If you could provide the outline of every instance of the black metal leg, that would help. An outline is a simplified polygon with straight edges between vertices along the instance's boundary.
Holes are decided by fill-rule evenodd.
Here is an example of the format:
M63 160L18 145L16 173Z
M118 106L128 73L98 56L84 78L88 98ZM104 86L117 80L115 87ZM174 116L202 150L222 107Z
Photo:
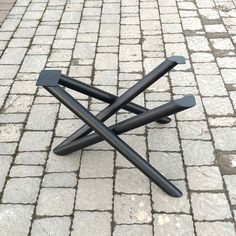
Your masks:
M185 63L185 59L183 57L179 56L175 56L167 59L152 71L123 94L115 100L116 101L108 106L96 116L99 120L104 121L111 117L115 113L122 108L134 98L144 91L147 88L159 79L164 75L170 70L178 64ZM77 139L90 133L92 130L89 126L85 125L78 130L61 143L60 145L63 145Z
M112 132L116 134L120 134L152 122L160 117L165 116L171 115L195 106L195 100L193 96L186 96L186 97L172 101L159 107L153 109L141 114L126 120L118 123L108 128L112 131ZM54 149L54 153L58 155L65 155L81 149L92 145L99 142L103 141L103 137L96 133L83 137L75 140L67 144L58 146Z
M59 82L59 84L79 92L83 94L87 95L107 103L113 103L118 97L114 95L102 90L95 87L93 87L87 84L80 81L78 81L69 77L65 75L61 75ZM148 109L137 104L130 102L122 108L122 109L126 110L135 114L140 114L144 112L148 111ZM164 124L168 123L172 120L168 117L162 117L155 121L161 124Z
M141 171L151 180L156 184L168 194L174 197L178 197L182 196L181 191L177 188L146 161L137 153L131 148L121 139L117 136L110 130L97 118L93 115L62 88L58 86L53 87L44 87L68 108L95 131L99 134L125 157Z

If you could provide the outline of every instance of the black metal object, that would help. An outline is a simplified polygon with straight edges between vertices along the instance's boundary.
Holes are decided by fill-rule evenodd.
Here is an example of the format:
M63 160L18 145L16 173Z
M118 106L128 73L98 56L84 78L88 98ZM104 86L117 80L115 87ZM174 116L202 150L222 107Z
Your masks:
M171 57L166 60L141 80L129 89L122 95L118 97L106 92L70 78L64 75L59 71L55 71L45 70L41 72L36 86L42 86L60 101L86 124L54 149L55 154L61 155L65 155L80 149L94 144L103 140L105 140L113 146L118 151L141 171L151 180L172 197L179 197L183 194L177 188L160 173L154 168L126 143L118 137L118 135L151 122L156 121L164 123L169 121L168 116L192 107L196 104L193 96L187 96L183 98L172 101L162 106L150 110L130 102L134 98L178 64L185 62L183 57ZM66 91L61 85L93 97L105 102L110 103L105 109L95 116L84 107ZM109 127L106 126L102 123L120 109L125 109L138 115ZM88 135L94 129L94 134Z

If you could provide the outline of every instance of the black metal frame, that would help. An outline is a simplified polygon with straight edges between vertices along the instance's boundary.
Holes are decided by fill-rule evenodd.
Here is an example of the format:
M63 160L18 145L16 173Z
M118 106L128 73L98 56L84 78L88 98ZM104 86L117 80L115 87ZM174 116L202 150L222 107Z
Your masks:
M187 96L183 98L175 100L156 108L149 110L143 107L133 103L131 101L170 70L178 64L185 64L185 58L178 56L174 56L167 59L142 79L139 81L119 97L61 74L61 70L45 70L41 71L39 78L37 82L37 86L42 86L54 96L83 121L86 124L79 129L55 148L54 153L58 155L65 155L105 140L109 143L135 166L147 176L151 180L170 196L177 197L183 196L181 191L177 188L168 180L145 160L125 142L117 136L120 134L154 121L161 123L167 123L171 120L168 116L195 106L195 100L193 96ZM70 95L62 86L72 89L110 104L96 116L95 116ZM102 123L110 117L120 109L124 109L138 115L109 127ZM90 134L91 131L96 133Z

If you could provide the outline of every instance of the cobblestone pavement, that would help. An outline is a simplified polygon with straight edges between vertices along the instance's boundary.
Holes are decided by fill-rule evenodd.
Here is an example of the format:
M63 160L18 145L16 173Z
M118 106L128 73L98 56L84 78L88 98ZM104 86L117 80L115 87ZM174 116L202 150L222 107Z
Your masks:
M16 0L0 0L0 26L1 26L4 20L8 14L12 7L15 1Z
M211 235L230 236L235 234L236 200L236 119L235 115L236 103L236 0L226 0L157 0L17 0L0 29L0 103L2 108L0 118L0 236L45 235L121 236ZM161 191L108 144L102 143L64 157L53 155L52 148L79 127L83 123L44 90L34 85L39 73L43 68L57 68L69 75L115 94L120 94L155 67L167 57L172 55L186 56L187 64L178 66L144 93L135 99L136 102L149 108L155 107L174 98L193 93L197 101L197 106L172 118L172 122L166 126L154 123L125 134L121 137L126 141L184 192L184 197L176 199L169 197ZM80 94L72 93L95 114L106 105ZM113 123L127 118L130 114L120 112L106 123Z

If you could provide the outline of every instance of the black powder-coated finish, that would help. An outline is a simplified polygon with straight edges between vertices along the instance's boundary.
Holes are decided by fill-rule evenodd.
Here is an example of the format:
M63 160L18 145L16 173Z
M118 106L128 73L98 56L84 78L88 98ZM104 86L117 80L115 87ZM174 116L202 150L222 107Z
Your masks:
M61 87L59 86L57 87L45 87L47 91L48 91L60 101L69 109L88 125L95 131L99 134L118 151L133 164L164 191L169 195L175 197L182 197L182 192L169 181L146 161L136 152L127 144L110 130L97 118L77 101Z
M110 130L117 135L134 129L147 124L154 121L160 117L171 115L195 106L195 98L192 96L186 96L186 97L172 101L159 107L153 109L141 114L118 123L114 125L109 127ZM66 155L73 152L87 147L95 144L104 140L99 134L95 133L78 139L71 142L67 144L58 146L53 150L55 154L60 155Z
M105 121L122 108L133 99L139 95L141 93L164 75L174 67L176 66L178 62L182 62L181 60L185 61L183 57L179 57L175 56L173 58L171 57L167 59L158 66L143 78L130 88L123 94L119 97L111 104L109 105L96 116L99 120L104 121ZM85 125L84 125L65 140L59 145L63 145L79 138L85 136L91 132L92 130L89 126Z
M54 149L54 152L59 155L65 155L98 142L105 140L109 143L135 166L164 191L171 196L176 197L182 196L181 191L177 188L168 180L154 168L126 143L117 136L120 134L154 121L165 123L171 121L168 116L192 107L196 104L193 96L187 96L183 98L172 101L166 104L151 110L130 102L134 98L178 64L186 62L183 57L174 56L167 59L151 72L129 89L125 93L119 97L88 85L79 81L74 80L64 75L59 71L49 71L45 70L41 72L37 84L38 86L42 86L60 101L86 124ZM60 85L64 86L111 104L104 109L96 117L84 107L75 99ZM120 109L124 109L138 115L118 123L108 128L103 122ZM96 133L88 135L92 130Z

